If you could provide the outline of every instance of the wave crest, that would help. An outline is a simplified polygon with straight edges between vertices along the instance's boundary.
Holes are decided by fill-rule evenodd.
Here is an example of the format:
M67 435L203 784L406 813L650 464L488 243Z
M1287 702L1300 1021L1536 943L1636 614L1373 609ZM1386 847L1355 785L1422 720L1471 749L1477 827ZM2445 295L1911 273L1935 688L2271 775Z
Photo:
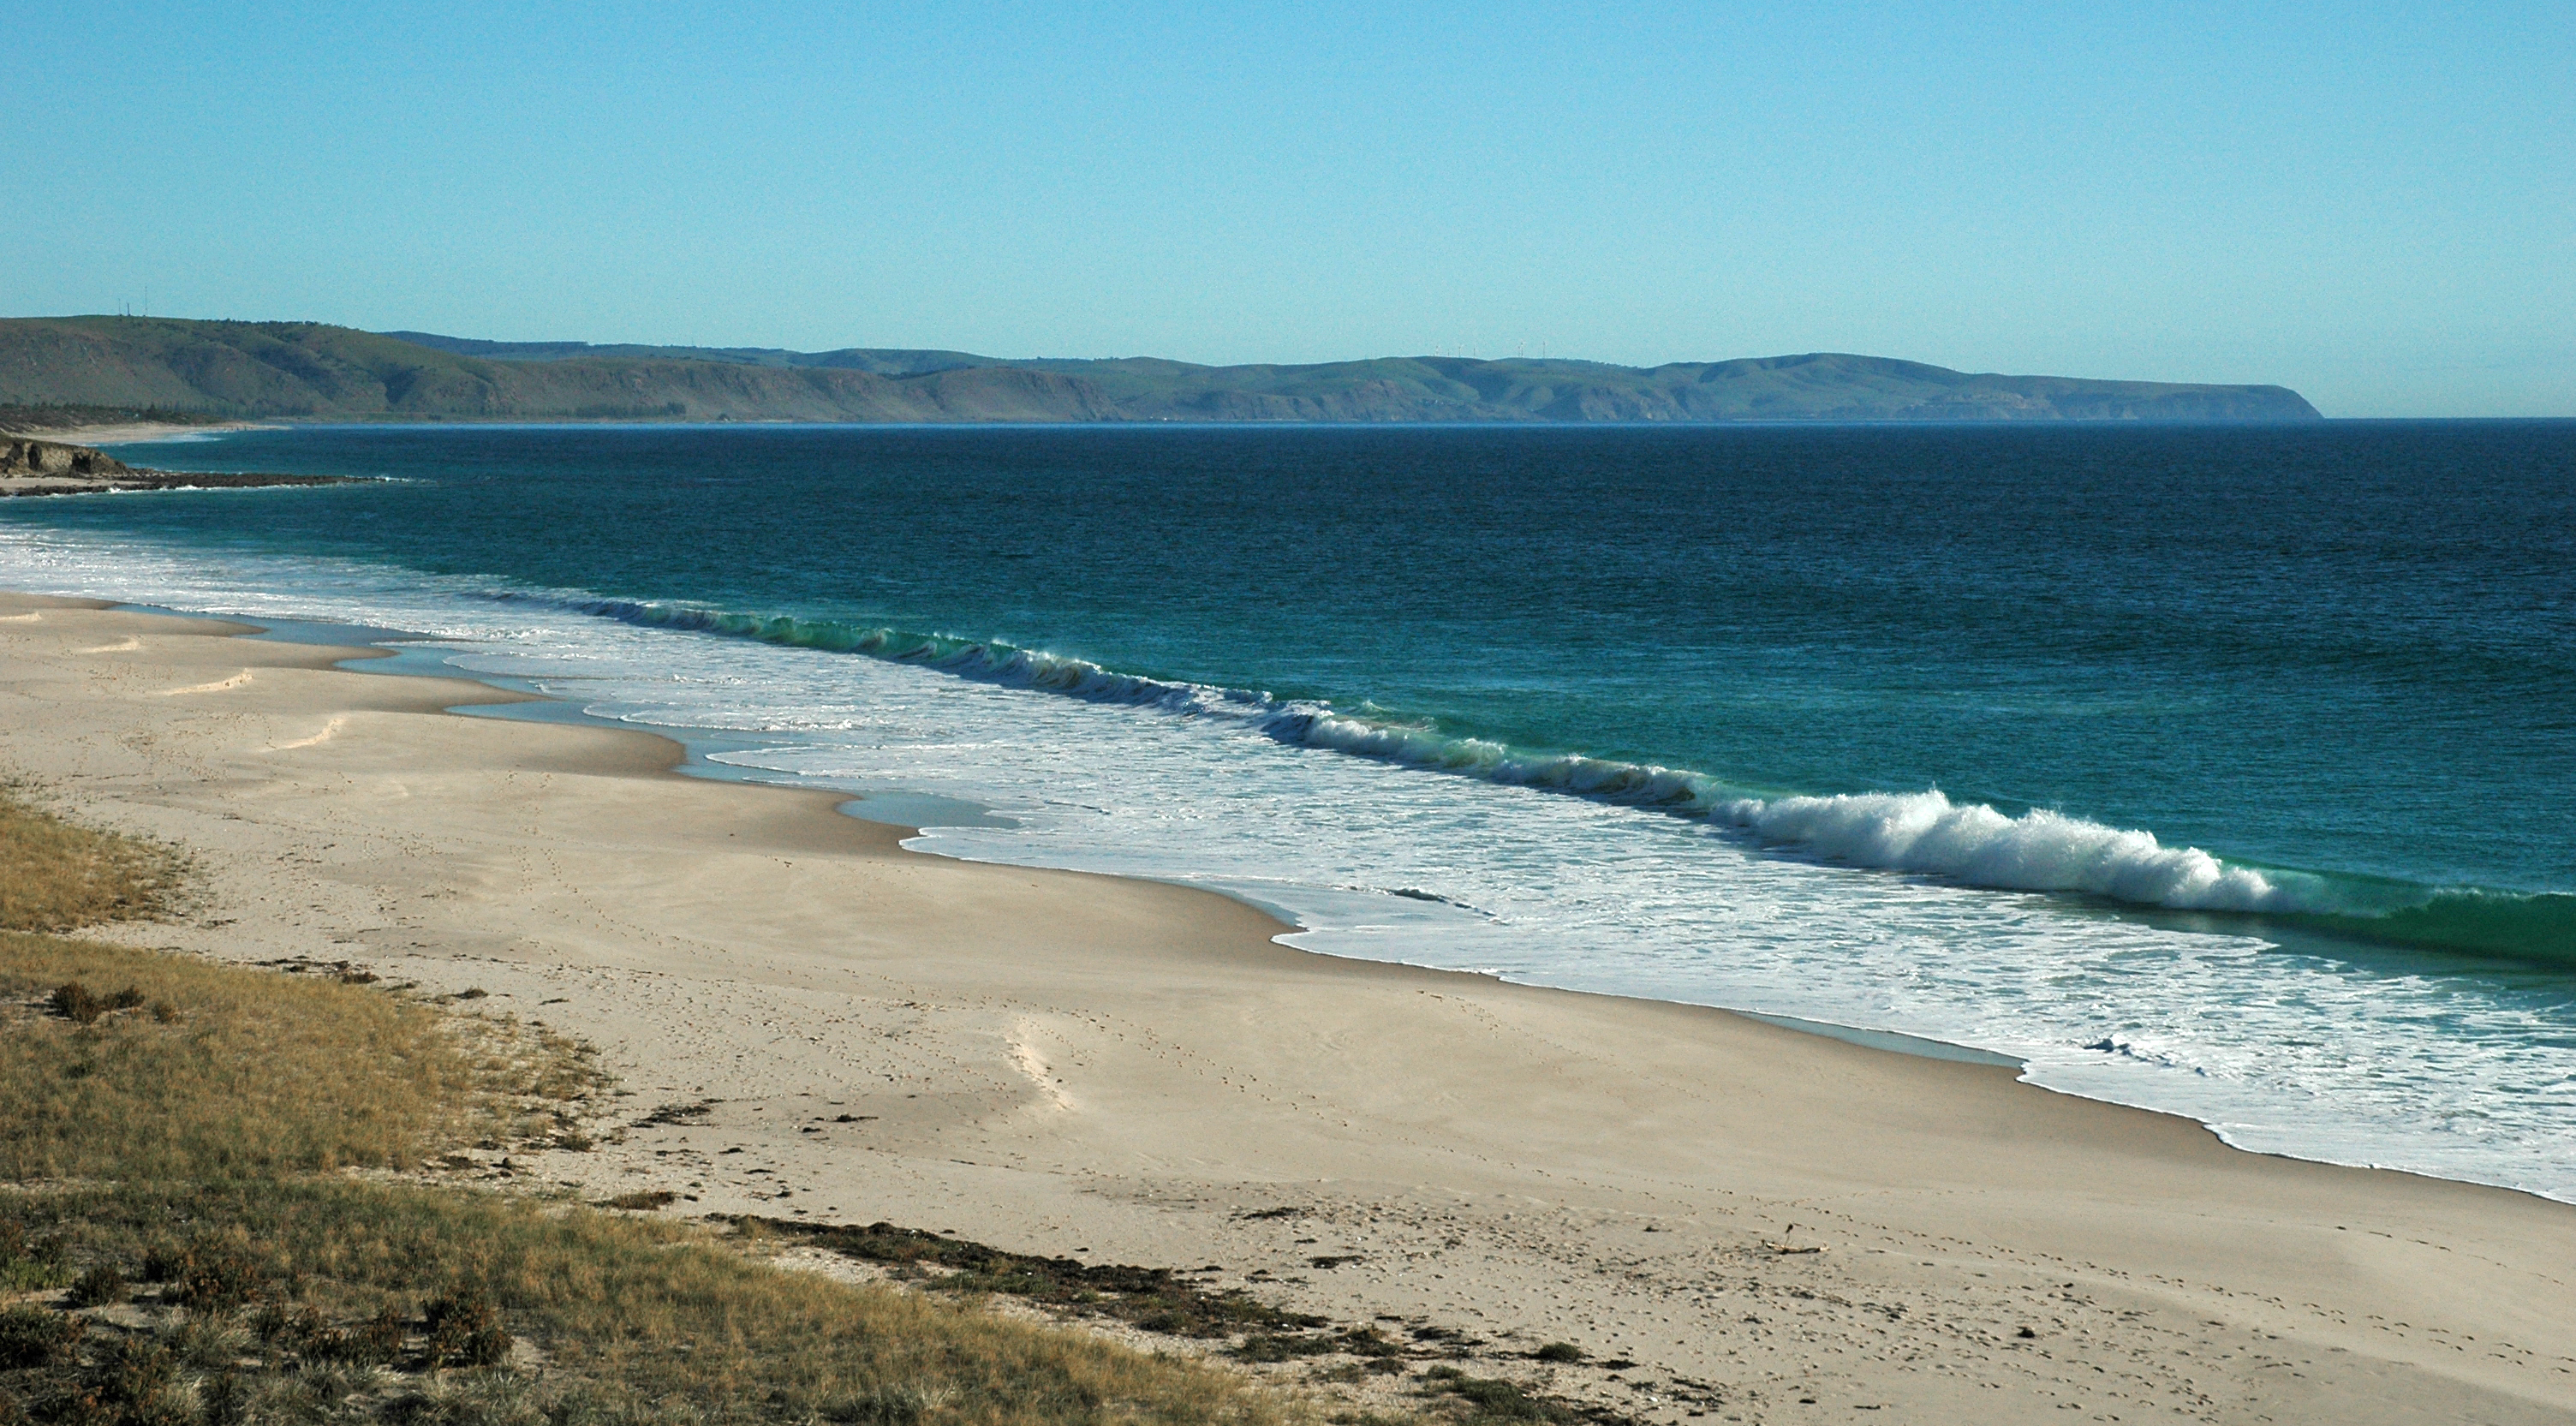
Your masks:
M2002 889L2085 893L2175 909L2280 912L2311 910L2303 891L2250 868L2232 867L2196 847L2165 847L2148 831L2119 829L2041 809L2011 817L1985 804L1956 804L1938 790L1911 794L1870 794L1737 800L1718 809L1718 816L1771 842L1793 844L1855 865L1935 874L1971 884Z
M2122 829L2042 809L2011 815L1985 804L1953 802L1940 791L1761 798L1692 770L1566 753L1541 753L1419 722L1371 717L1257 691L1123 673L1086 660L982 640L825 619L737 613L676 604L607 599L558 599L513 592L495 598L535 599L622 622L922 664L963 677L1194 717L1229 719L1277 741L1493 782L1662 810L1851 865L1929 875L1986 888L2088 894L2156 908L2321 917L2346 933L2418 946L2503 953L2508 943L2531 940L2552 957L2564 956L2576 899L2381 887L2338 894L2339 879L2234 866L2194 846L2168 847L2149 831Z

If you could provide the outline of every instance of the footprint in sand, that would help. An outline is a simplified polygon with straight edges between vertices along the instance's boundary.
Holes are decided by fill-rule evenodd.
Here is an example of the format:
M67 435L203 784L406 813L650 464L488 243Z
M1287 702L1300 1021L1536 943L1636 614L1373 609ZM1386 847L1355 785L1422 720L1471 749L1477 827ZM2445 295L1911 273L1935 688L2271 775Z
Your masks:
M1072 1111L1075 1105L1057 1079L1050 1074L1049 1067L1028 1041L1030 1027L1024 1023L1017 1027L1020 1037L1007 1042L1014 1065L1058 1111Z
M270 751L283 751L314 746L329 740L343 727L347 720L345 716L335 716L329 719L322 731L309 737L272 746ZM559 1001L549 1001L544 1003L563 1003Z

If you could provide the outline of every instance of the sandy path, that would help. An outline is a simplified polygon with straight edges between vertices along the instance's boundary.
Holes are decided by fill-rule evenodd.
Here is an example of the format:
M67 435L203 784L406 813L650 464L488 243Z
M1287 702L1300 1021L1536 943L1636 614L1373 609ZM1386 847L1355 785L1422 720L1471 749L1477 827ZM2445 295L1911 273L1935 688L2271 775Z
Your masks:
M2544 1421L2576 1418L2576 1210L2517 1194L2235 1153L2189 1122L2049 1095L1996 1070L1869 1051L1713 1012L1317 957L1273 945L1276 923L1218 896L1146 883L949 862L900 852L892 831L833 814L831 797L668 776L672 746L648 735L451 717L441 706L502 699L477 686L330 671L325 651L220 638L220 627L0 595L0 763L58 783L93 817L187 842L207 863L210 901L189 924L128 927L127 938L238 959L345 958L514 1009L602 1044L639 1121L654 1107L717 1101L700 1120L632 1128L623 1143L537 1160L532 1175L601 1192L661 1186L695 1197L679 1208L912 1224L1028 1251L1197 1267L1340 1319L1462 1329L1503 1350L1566 1339L1635 1369L1557 1368L1558 1388L1660 1419L1953 1421Z

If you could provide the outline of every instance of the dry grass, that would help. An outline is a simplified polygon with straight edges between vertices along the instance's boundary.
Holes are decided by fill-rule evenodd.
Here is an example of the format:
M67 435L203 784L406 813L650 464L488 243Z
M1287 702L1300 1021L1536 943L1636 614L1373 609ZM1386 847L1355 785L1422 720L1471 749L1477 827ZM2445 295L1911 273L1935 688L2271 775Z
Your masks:
M212 1179L365 1166L409 1167L471 1129L468 1105L487 1079L433 1010L375 990L326 980L231 968L179 956L51 937L0 932L0 1133L0 1179L19 1181L66 1178ZM78 986L98 1011L86 1023L66 1010Z
M590 1131L614 1083L598 1065L595 1047L514 1016L490 1017L450 1014L441 1019L473 1063L474 1088L467 1100L479 1124L477 1144L481 1148L552 1147L583 1151L594 1147Z
M0 902L0 930L61 932L103 922L152 916L164 910L185 874L184 859L170 849L138 838L80 827L30 804L22 787L0 787Z
M248 1330L261 1391L287 1392L326 1363L373 1355L376 1372L360 1417L411 1413L431 1387L429 1307L485 1297L509 1332L545 1359L542 1371L520 1365L522 1405L578 1405L580 1414L649 1421L808 1421L1254 1423L1278 1419L1278 1407L1229 1376L1067 1331L1039 1328L896 1289L855 1287L767 1267L730 1249L705 1229L452 1191L305 1179L259 1185L118 1187L0 1200L0 1217L69 1270L106 1264L130 1279L169 1278L137 1299L151 1313L178 1295ZM357 1350L370 1323L394 1323L391 1352Z

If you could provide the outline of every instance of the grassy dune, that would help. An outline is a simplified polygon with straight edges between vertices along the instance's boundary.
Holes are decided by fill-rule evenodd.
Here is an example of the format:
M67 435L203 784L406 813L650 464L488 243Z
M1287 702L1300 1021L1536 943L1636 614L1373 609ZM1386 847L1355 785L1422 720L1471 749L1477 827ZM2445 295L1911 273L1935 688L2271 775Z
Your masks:
M480 1087L474 1062L428 1008L378 992L298 976L235 969L164 954L52 937L0 933L0 1079L11 1091L0 1115L0 1179L15 1182L55 1179L205 1180L325 1172L347 1166L407 1168L468 1130L468 1102Z
M57 931L158 913L179 886L185 871L184 859L168 847L79 826L48 814L19 794L0 787L0 869L0 931Z
M1013 1323L976 1308L891 1289L855 1287L766 1267L694 1227L485 1195L304 1177L283 1181L99 1186L20 1197L1 1221L24 1236L25 1253L75 1283L109 1270L138 1285L147 1324L122 1331L97 1322L51 1369L13 1373L26 1410L55 1419L100 1419L53 1403L83 1390L131 1402L159 1390L175 1413L119 1412L107 1419L218 1420L208 1403L226 1399L282 1419L404 1419L598 1421L1252 1422L1278 1414L1232 1378L1065 1331ZM157 1388L126 1366L136 1344L184 1358L188 1339L214 1333L227 1343L215 1357L173 1367ZM498 1327L490 1336L439 1329L457 1317ZM60 1322L57 1308L14 1308Z
M512 1024L459 1015L347 973L251 969L13 930L0 936L0 1422L198 1426L251 1422L543 1423L798 1421L933 1423L1263 1423L1300 1413L1234 1375L895 1287L857 1287L766 1266L716 1229L345 1172L418 1166L451 1148L572 1134L570 1108L600 1082L581 1048ZM59 928L151 912L176 888L166 850L71 826L14 802L0 819L10 924Z

